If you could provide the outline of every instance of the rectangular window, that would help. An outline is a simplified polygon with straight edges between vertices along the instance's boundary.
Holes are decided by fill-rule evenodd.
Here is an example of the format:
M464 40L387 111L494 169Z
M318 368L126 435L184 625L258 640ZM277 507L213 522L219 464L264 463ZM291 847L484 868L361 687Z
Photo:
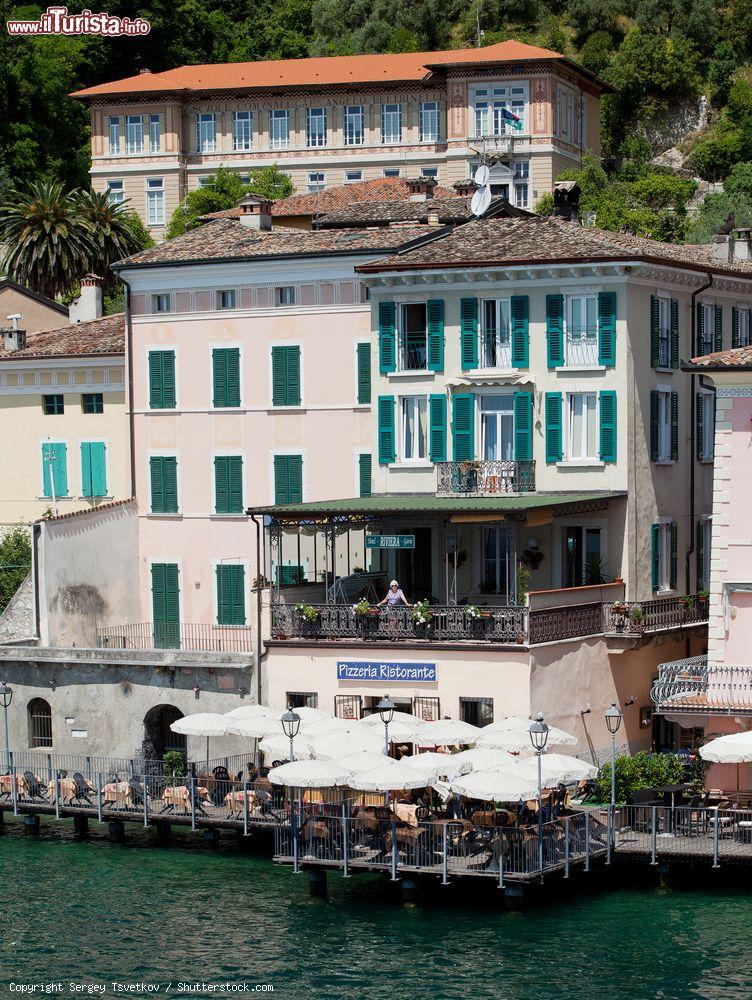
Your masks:
M656 392L658 407L658 461L671 461L671 438L672 418L671 413L672 393L668 391L660 391Z
M459 700L459 714L460 720L479 727L484 727L494 722L494 703L493 698L483 698L479 697L465 698L461 697Z
M64 398L63 394L47 394L42 396L43 410L44 415L60 415L64 413Z
M493 136L501 136L510 133L525 131L527 96L527 88L523 86L496 85L482 88L474 88L471 93L471 118L474 137Z
M696 404L698 408L697 418L698 422L698 452L700 460L712 460L714 456L715 416L715 394L711 392L700 392L697 397Z
M676 588L677 548L677 522L665 522L652 525L652 582L653 590L660 591L670 590Z
M218 408L235 407L240 407L240 348L215 348L212 352L213 382L213 405Z
M251 149L253 144L253 113L250 111L237 111L233 113L233 149L236 151L246 151Z
M483 528L483 550L482 555L483 563L482 578L480 586L481 593L498 595L507 600L514 591L514 574L513 555L510 551L507 529L493 526Z
M302 503L302 455L274 455L274 464L275 504L290 503Z
M422 102L420 106L420 139L422 142L435 143L439 141L439 107L438 102L434 101Z
M387 178L396 177L400 177L400 168L383 168L383 177Z
M400 435L401 451L401 461L406 462L424 461L428 459L427 397L422 396L401 397L400 405L401 431Z
M151 513L178 513L177 471L177 459L173 456L151 456L150 464Z
M511 304L509 299L501 300L483 300L480 366L486 368L511 368Z
M713 353L714 349L715 315L716 305L703 303L701 306L702 318L702 328L699 332L698 341L698 355L703 355Z
M85 414L103 414L103 393L84 393L81 397L82 412Z
M120 132L121 126L119 117L109 117L108 121L109 141L109 155L116 156L120 154Z
M571 141L573 133L573 96L571 92L560 88L557 92L556 110L557 114L558 133L561 138L567 141Z
M402 110L400 104L383 104L381 108L381 140L382 144L400 144L402 137Z
M67 461L67 444L59 442L47 442L42 445L42 460L43 492L44 498L53 498L53 489L55 498L68 496Z
M270 111L270 121L269 125L270 145L272 149L280 149L287 148L289 144L289 111L286 109L276 109Z
M81 442L81 476L82 496L87 497L102 497L107 495L106 458L106 447L104 442Z
M216 292L216 308L220 310L236 309L236 293L235 289L224 289Z
M562 586L566 588L591 585L606 582L603 567L601 528L576 525L563 528L563 575Z
M214 460L215 482L215 514L242 514L244 509L243 504L242 471L243 460L241 456L216 456Z
M514 398L512 393L500 394L480 394L479 399L480 412L481 452L482 459L488 461L505 461L513 459L515 451Z
M434 178L438 178L438 168L432 167L422 167L420 173L421 177Z
M712 537L712 522L708 517L697 521L696 552L697 556L697 592L710 591L710 572Z
M212 178L210 175L204 175L197 178L197 187L200 189L204 188L210 185Z
M569 393L568 398L568 458L574 460L597 460L598 454L596 419L596 393Z
M415 370L427 370L427 309L424 303L402 305L400 316L401 320L399 332L399 368L404 371Z
M229 565L218 564L216 568L217 596L217 625L245 625L246 620L245 609L245 566L235 564Z
M749 308L741 307L736 310L737 320L737 325L736 344L732 345L741 347L750 345L750 312Z
M162 130L161 115L156 115L150 115L149 120L149 130L150 152L161 152L161 140Z
M325 189L325 172L315 171L308 173L307 189L309 193L315 193Z
M166 313L171 312L171 295L168 293L157 293L151 295L151 309L152 313Z
M344 117L343 124L345 145L363 145L364 141L364 114L362 106L346 106L344 110Z
M216 115L213 113L197 113L196 119L197 149L199 153L212 153L216 151Z
M162 178L148 178L146 183L147 187L146 193L147 205L147 224L150 226L160 226L165 224L165 200L164 183Z
M345 183L352 183L361 182L363 179L363 173L362 169L356 169L352 170L345 170Z
M517 183L514 185L515 201L515 206L518 208L527 208L528 204L528 183Z
M275 302L277 306L294 306L296 303L296 286L283 286L275 288Z
M327 112L326 108L308 108L306 114L306 141L308 147L323 147L327 145Z
M671 300L663 295L657 296L658 310L658 340L657 367L668 368L671 366Z
M176 402L175 379L175 356L174 351L150 351L148 357L149 379L149 403L150 409L174 409Z
M111 205L121 204L125 201L124 188L124 184L123 180L113 180L106 180L106 187L108 196L108 200Z
M318 693L312 692L286 692L285 704L294 708L305 707L318 708Z
M300 347L296 345L272 346L272 406L297 406L301 405Z
M567 297L566 351L566 365L572 367L583 367L598 365L598 297L594 295L579 295Z
M131 155L136 154L143 154L144 150L144 123L143 116L139 115L128 115L126 118L126 153Z

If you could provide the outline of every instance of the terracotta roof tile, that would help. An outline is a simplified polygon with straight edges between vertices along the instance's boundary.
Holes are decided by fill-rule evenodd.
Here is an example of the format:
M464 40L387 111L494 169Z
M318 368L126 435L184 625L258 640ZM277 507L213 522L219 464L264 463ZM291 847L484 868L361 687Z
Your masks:
M34 358L102 355L124 355L125 345L125 320L124 313L107 316L90 322L84 322L28 336L26 348L9 353L0 345L0 360L10 360Z
M752 345L748 345L693 358L687 367L711 369L752 369Z
M55 522L68 519L75 518L96 513L131 504L135 502L135 498L131 497L125 499L112 501L92 507L87 508L80 510L38 519L38 523L42 521L51 521Z
M77 91L72 96L86 98L112 95L183 91L232 90L241 89L346 85L380 82L390 83L430 79L432 69L455 64L459 65L528 60L565 60L564 56L551 50L510 40L484 47L430 52L358 55L216 64L186 65L156 74L148 72Z

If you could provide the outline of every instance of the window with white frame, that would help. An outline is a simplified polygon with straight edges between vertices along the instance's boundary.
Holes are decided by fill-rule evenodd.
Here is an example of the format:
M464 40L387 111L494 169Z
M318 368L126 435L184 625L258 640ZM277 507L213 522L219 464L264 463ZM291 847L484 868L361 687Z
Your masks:
M345 170L345 183L352 183L361 182L363 179L363 173L362 169L355 169L351 170Z
M529 200L529 188L527 182L522 182L514 184L515 206L518 208L527 208Z
M306 141L308 147L323 147L327 145L327 108L319 107L306 109Z
M421 177L434 178L438 178L438 168L434 167L422 167L420 173Z
M596 420L597 398L595 392L577 392L568 394L567 405L568 428L567 437L567 458L574 461L597 461L598 455Z
M139 115L128 115L126 118L126 153L131 155L144 153L144 123L143 116Z
M146 182L146 191L147 225L152 226L160 226L165 224L165 195L163 178L148 178Z
M514 397L512 392L505 393L482 393L478 395L480 418L480 453L484 461L493 462L511 461L514 457ZM497 477L498 471L490 471L492 476Z
M120 135L121 125L119 117L109 117L108 121L109 143L109 155L116 156L120 154Z
M715 317L715 312L716 308L714 304L707 303L703 303L702 307L703 321L701 333L699 337L698 354L701 355L712 353L714 349Z
M671 461L671 430L672 426L671 407L672 395L671 391L658 390L656 394L658 407L658 461Z
M197 185L200 189L208 186L211 184L212 178L210 175L202 175L197 178Z
M233 112L233 149L237 151L246 151L251 149L253 144L253 112L248 110Z
M401 422L400 445L400 459L404 462L424 461L428 458L427 396L408 396L400 398L400 416Z
M171 295L168 293L156 293L151 295L151 309L152 313L166 313L171 312Z
M476 87L471 90L471 119L474 137L498 136L513 132L527 131L527 85L497 85L496 86Z
M715 393L703 391L698 394L697 405L702 410L698 415L698 425L700 429L700 439L698 443L699 456L701 460L712 460L714 456L715 414Z
M296 302L296 290L295 286L283 286L275 289L275 301L277 306L293 306Z
M671 364L670 344L671 332L671 300L666 296L660 294L657 298L658 304L658 367L669 368Z
M197 143L197 148L200 153L210 153L216 151L216 115L213 113L199 113L196 117Z
M223 289L216 292L216 306L218 310L236 309L236 293L235 289Z
M383 168L383 177L386 178L396 177L400 177L400 168Z
M315 193L325 189L325 172L315 171L308 173L307 189L309 193Z
M748 346L750 343L750 311L748 307L737 307L737 346Z
M272 109L269 114L270 118L269 129L270 145L272 149L280 149L287 148L289 144L289 109Z
M657 572L658 591L663 591L671 589L671 532L672 526L670 522L666 522L657 524L658 531Z
M425 370L427 365L427 317L426 302L406 304L401 307L398 334L398 355L399 369L405 371L413 370L418 371Z
M420 141L431 143L435 143L439 141L439 105L437 101L430 101L428 102L421 102L419 117Z
M514 587L514 568L512 564L513 559L508 532L505 528L496 526L484 527L482 534L482 563L483 567L480 587L481 593L500 595L508 599Z
M124 181L120 179L110 179L106 181L106 186L108 198L108 202L112 205L122 204L125 200L124 189Z
M162 116L158 114L149 116L149 139L151 152L161 152L162 123Z
M357 106L346 106L344 110L343 128L345 145L362 145L364 142L364 114L363 107L359 105Z
M597 365L598 361L598 346L597 342L598 326L598 300L596 294L570 295L567 300L566 329L565 343L566 347L566 365L576 367Z
M480 362L480 367L487 368L507 368L511 366L511 310L510 298L499 300L484 300L482 306L482 316Z
M381 140L382 144L400 144L402 137L402 109L400 104L382 104L381 109Z

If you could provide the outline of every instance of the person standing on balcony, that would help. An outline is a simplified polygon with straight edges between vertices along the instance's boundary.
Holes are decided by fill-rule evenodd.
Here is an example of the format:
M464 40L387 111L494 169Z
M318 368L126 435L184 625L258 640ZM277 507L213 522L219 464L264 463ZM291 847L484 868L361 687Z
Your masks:
M392 580L388 591L385 597L379 602L378 607L382 606L386 604L388 610L395 610L401 603L408 607L410 606L396 580Z

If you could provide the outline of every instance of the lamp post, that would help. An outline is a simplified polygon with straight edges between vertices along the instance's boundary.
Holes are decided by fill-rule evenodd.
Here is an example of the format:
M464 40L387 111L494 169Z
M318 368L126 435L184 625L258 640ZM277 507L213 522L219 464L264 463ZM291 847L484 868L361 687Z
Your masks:
M6 769L10 771L10 756L9 737L8 714L8 709L11 703L13 695L13 690L5 681L0 686L0 702L4 710L4 725Z
M385 754L389 755L389 741L388 728L393 719L396 706L386 694L377 705L377 710L385 727Z
M281 722L284 733L289 739L290 745L289 757L290 761L294 761L294 739L297 735L300 729L301 719L299 715L293 711L292 706L289 706L287 712L281 716Z
M611 806L613 811L615 804L616 795L615 764L616 735L621 725L622 719L622 715L616 703L612 703L611 707L605 712L605 719L608 730L611 735Z
M538 844L539 868L542 878L543 870L543 840L542 791L542 769L541 756L545 750L548 738L549 728L543 720L543 715L539 714L529 728L529 733L532 745L537 757L538 803Z

